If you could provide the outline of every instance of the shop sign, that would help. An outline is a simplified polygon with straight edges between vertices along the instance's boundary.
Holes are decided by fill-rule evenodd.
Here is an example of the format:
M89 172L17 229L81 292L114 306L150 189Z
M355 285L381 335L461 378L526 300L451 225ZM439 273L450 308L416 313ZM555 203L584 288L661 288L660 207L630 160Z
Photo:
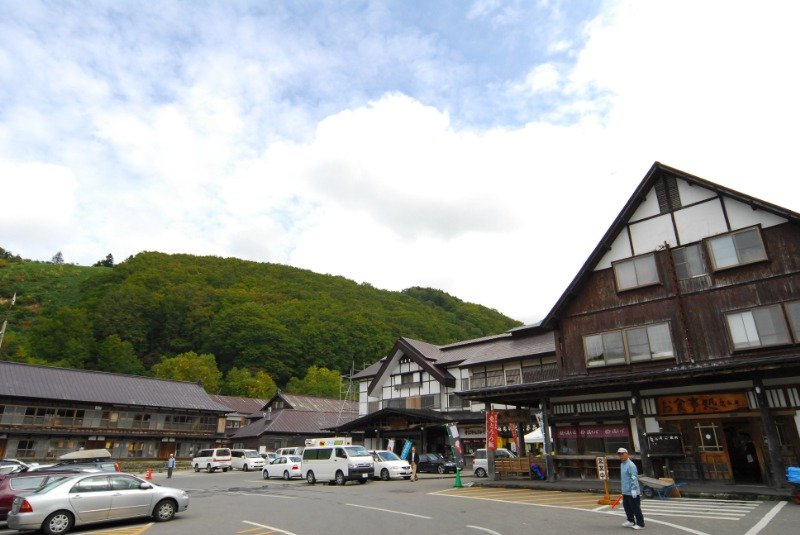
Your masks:
M658 407L658 411L660 415L702 414L708 414L728 412L749 409L745 393L730 393L728 394L690 395L661 397L657 399Z
M567 439L577 439L579 436L583 438L620 438L629 436L629 430L627 424L611 424L607 425L582 426L578 427L571 426L567 427L554 427L554 438Z
M497 446L498 432L498 412L488 411L486 413L486 446L488 450L496 450Z
M603 480L608 479L608 476L606 462L606 457L596 457L596 464L598 479Z
M406 429L409 427L407 419L403 417L391 417L387 419L387 423L389 428L396 429Z

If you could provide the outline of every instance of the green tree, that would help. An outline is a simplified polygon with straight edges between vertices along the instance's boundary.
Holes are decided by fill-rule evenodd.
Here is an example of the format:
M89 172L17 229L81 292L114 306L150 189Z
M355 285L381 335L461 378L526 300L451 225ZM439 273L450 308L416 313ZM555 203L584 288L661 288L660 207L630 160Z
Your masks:
M247 370L234 367L227 372L222 390L224 394L228 395L267 399L272 397L277 391L277 386L274 381L267 373L262 370L258 370L253 374Z
M113 256L110 252L105 258L105 259L100 260L94 264L93 263L93 267L113 267L114 265L114 260Z
M94 368L101 371L114 372L135 375L143 375L145 371L145 367L136 355L130 342L122 340L118 335L114 334L109 336L98 345L97 352L97 359Z
M42 358L59 365L80 368L84 368L94 351L94 338L91 324L84 310L79 308L63 307L56 310L51 314L44 315L34 329L31 343L34 357Z
M51 259L51 263L58 265L64 264L64 260L63 255L61 251L58 251Z
M155 377L169 379L196 382L200 383L208 393L217 394L219 390L223 374L219 370L214 355L204 354L199 355L194 352L186 352L173 357L165 358L151 368Z
M312 365L308 370L304 378L300 379L292 377L287 384L286 391L289 393L300 394L324 397L339 398L341 391L341 377L338 371Z

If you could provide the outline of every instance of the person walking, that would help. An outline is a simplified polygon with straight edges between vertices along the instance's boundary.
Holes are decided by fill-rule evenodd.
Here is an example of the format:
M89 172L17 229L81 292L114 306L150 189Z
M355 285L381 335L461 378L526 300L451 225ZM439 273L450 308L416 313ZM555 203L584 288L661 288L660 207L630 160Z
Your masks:
M623 497L623 506L627 519L622 525L625 527L630 527L634 529L644 529L645 525L640 503L641 497L641 491L638 476L638 470L635 464L630 460L628 451L624 448L619 448L617 452L621 462L620 467L621 492Z
M411 460L411 464L412 472L411 481L418 481L418 474L417 476L418 464L420 459L415 447L412 447L410 456Z
M171 478L175 465L176 460L175 462L174 454L170 453L169 457L166 463L167 473L167 478Z

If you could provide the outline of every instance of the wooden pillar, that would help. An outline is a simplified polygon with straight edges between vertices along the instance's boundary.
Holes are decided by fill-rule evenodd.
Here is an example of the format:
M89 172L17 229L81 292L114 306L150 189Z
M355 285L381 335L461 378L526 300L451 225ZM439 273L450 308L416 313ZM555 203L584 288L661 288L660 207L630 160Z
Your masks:
M770 486L777 489L783 485L785 478L785 469L781 455L779 445L776 426L770 410L764 387L760 377L753 380L755 393L761 415L762 427L767 453L768 467L768 482Z
M638 389L633 389L631 402L636 423L636 428L637 436L639 441L642 467L643 473L650 477L655 477L655 475L649 453L649 447L646 435L646 427L644 413L641 404L641 398Z
M540 406L542 414L542 419L541 423L544 442L544 452L547 475L547 480L552 482L556 480L552 456L552 445L549 426L549 413L548 400L545 396L540 402Z

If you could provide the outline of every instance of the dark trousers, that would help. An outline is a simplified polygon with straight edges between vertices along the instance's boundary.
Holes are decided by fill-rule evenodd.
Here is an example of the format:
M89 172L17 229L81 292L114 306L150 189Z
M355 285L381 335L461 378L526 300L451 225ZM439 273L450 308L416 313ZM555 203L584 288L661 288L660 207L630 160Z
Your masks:
M628 521L633 522L640 526L644 526L644 520L640 505L641 495L634 498L629 495L623 495L623 507Z
M172 477L173 467L167 467L167 478L171 478Z

